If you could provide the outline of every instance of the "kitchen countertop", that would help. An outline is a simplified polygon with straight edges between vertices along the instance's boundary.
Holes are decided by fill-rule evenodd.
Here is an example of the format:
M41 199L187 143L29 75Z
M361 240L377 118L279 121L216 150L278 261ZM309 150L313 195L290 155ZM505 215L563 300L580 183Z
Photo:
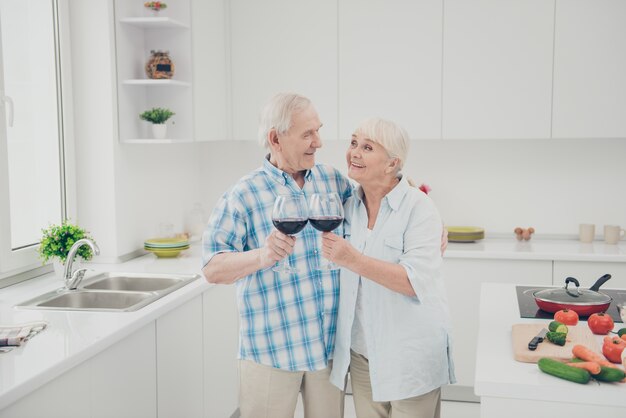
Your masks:
M511 337L511 326L516 323L547 323L548 320L520 319L514 284L484 283L481 288L480 313L475 384L475 392L479 397L502 398L509 400L522 400L556 402L562 403L562 408L600 407L609 408L626 408L626 383L603 383L592 381L585 385L574 383L545 374L539 370L536 364L516 362L513 358L513 351ZM595 336L600 348L603 336ZM551 416L568 416L564 409L560 413ZM624 324L618 323L613 330L617 330ZM519 411L520 416L529 411Z
M508 238L489 238L471 243L450 243L445 254L445 258L477 259L541 260L582 261L609 262L626 262L626 241L616 245L605 244L602 240L587 244L574 240L562 240L534 239L527 241L517 241L514 237Z
M140 328L212 287L213 286L201 278L134 312L98 312L33 310L13 307L18 304L38 295L62 287L63 283L52 274L23 282L0 290L0 325L16 325L26 322L44 320L49 322L48 328L20 347L8 353L0 354L0 410L133 333ZM200 274L200 246L194 246L174 259L159 259L150 254L119 264L86 264L82 266L95 270L87 274L86 279L95 274L106 271L129 272Z

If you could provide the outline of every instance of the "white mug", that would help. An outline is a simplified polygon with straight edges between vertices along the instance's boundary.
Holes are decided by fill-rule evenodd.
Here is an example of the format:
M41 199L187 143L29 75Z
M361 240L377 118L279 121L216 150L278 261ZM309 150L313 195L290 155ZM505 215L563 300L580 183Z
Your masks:
M581 242L586 243L590 243L594 240L595 232L595 225L593 224L580 224L579 227L579 238Z
M615 225L604 225L604 237L605 243L610 244L617 244L620 239L624 237L626 231L619 226Z

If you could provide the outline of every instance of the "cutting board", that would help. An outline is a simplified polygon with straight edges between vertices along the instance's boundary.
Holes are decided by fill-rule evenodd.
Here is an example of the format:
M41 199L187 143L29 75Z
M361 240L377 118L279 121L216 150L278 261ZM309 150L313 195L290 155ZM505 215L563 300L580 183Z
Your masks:
M528 343L538 334L541 329L548 327L549 321L544 323L536 323L514 324L512 327L512 341L515 360L528 363L536 363L541 357L547 357L559 360L568 360L572 358L572 348L577 344L581 344L596 352L601 354L596 336L591 332L586 323L580 323L575 326L568 326L568 333L565 346L559 346L550 342L546 338L543 342L539 344L536 350L532 351L528 349Z

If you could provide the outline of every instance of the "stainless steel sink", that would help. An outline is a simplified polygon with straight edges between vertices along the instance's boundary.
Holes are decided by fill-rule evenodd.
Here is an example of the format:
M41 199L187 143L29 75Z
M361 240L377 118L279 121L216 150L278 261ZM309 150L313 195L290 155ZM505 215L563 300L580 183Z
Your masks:
M171 275L157 274L106 273L89 280L82 287L85 289L92 289L122 291L145 291L149 292L160 291L172 291L183 286L190 281L200 277L196 275L175 276Z
M84 284L74 291L63 288L38 296L16 306L23 308L36 309L67 310L94 311L135 311L153 302L200 277L199 275L144 274L130 273L104 273L89 279L85 280Z

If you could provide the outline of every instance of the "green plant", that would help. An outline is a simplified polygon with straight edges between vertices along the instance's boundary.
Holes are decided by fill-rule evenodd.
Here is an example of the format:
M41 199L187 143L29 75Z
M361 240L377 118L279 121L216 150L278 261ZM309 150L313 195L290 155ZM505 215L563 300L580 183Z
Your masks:
M60 225L51 225L46 229L42 229L43 234L38 252L41 258L44 263L50 259L57 257L64 265L70 249L75 242L83 238L94 239L89 236L88 232L76 225L71 224L66 220ZM83 245L76 254L85 260L91 259L93 255L90 247Z
M140 119L156 124L162 124L166 122L171 116L175 115L175 113L168 109L160 108L154 108L145 111L139 115Z

